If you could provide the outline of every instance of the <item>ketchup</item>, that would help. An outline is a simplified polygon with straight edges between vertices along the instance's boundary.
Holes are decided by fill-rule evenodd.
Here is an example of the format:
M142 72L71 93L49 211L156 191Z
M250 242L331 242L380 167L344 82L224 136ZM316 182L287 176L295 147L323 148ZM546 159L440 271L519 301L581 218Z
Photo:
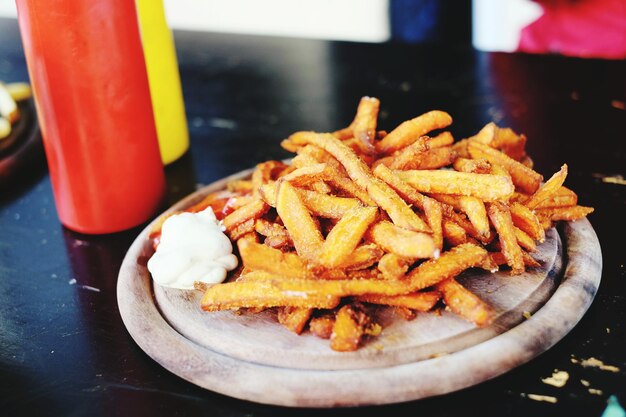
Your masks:
M131 228L149 219L160 206L165 188L163 168L160 156L147 76L134 1L90 0L17 0L19 24L40 124L59 218L66 227L82 233L109 233Z

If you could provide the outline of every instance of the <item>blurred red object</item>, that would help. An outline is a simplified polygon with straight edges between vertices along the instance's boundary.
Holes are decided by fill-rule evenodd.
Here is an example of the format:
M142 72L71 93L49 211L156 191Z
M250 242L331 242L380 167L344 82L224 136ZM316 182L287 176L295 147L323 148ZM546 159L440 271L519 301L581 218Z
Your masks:
M58 215L62 224L77 232L93 234L111 233L131 228L148 220L161 205L165 191L165 179L159 150L148 81L134 1L17 0L18 18L30 77L39 118Z
M626 58L626 0L538 0L544 11L542 16L522 30L518 51L534 53L555 53L572 56L617 59Z

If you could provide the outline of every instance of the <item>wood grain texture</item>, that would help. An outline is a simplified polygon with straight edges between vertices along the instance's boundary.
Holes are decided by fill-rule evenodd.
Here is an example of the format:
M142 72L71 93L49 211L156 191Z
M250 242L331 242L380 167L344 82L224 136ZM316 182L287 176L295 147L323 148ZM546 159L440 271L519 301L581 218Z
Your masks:
M118 281L118 303L123 320L132 337L146 353L170 371L202 387L233 397L275 405L318 407L350 406L399 402L442 394L473 385L494 377L524 363L548 349L569 332L581 318L591 303L599 284L602 269L600 247L595 233L587 220L564 225L562 233L566 255L561 258L559 238L554 229L541 247L540 267L522 278L504 276L478 279L468 274L460 280L500 311L494 326L480 330L447 312L440 318L424 313L417 321L405 322L388 316L383 334L359 351L348 354L332 352L324 341L305 336L295 336L283 329L269 316L236 316L229 312L195 314L189 306L198 305L195 292L172 294L170 290L154 292L145 264L152 251L147 238L149 227L140 234L129 250L121 268ZM193 203L209 192L224 187L227 178L197 192L171 208L177 209ZM427 335L412 331L412 325L430 331ZM529 320L522 320L522 311L535 312ZM563 257L567 260L563 274L559 274ZM249 353L254 346L263 353ZM250 171L234 176L244 178Z

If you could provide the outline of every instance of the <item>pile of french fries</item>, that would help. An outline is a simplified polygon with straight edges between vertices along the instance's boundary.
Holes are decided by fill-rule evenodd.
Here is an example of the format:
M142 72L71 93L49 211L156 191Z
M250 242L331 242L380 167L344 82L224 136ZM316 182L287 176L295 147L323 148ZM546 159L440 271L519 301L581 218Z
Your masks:
M211 194L187 211L198 212L209 206L221 217L226 232L237 248L242 263L227 282L206 287L200 306L207 311L246 309L253 312L275 308L279 322L298 335L306 330L322 338L329 338L331 348L337 351L354 351L369 337L377 335L383 330L376 322L377 306L388 306L405 320L441 305L480 327L490 325L497 312L459 283L454 277L469 268L477 267L493 272L504 266L514 276L539 265L531 255L555 221L581 219L594 209L577 205L577 194L562 186L567 174L566 164L545 183L525 152L526 137L490 123L474 136L455 142L450 132L444 131L453 121L448 113L434 110L403 123L388 133L376 129L380 100L367 97L360 100L354 121L346 128L332 133L296 132L281 143L284 148L296 154L290 165L274 160L259 164L249 180L232 181L226 190ZM156 225L151 236L158 240L160 224Z
M31 96L31 90L29 85L25 83L16 83L4 84L0 81L0 140L7 138L11 133L13 124L15 124L20 118L20 111L17 102L27 99Z

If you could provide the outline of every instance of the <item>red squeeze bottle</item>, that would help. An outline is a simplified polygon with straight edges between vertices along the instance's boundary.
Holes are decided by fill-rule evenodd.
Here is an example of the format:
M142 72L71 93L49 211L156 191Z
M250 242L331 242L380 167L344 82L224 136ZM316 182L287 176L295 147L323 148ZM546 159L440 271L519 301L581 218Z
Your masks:
M44 143L57 210L61 223L74 231L93 234L109 233L131 228L149 219L160 206L165 190L164 172L160 156L147 76L134 1L96 0L16 0L19 24Z

